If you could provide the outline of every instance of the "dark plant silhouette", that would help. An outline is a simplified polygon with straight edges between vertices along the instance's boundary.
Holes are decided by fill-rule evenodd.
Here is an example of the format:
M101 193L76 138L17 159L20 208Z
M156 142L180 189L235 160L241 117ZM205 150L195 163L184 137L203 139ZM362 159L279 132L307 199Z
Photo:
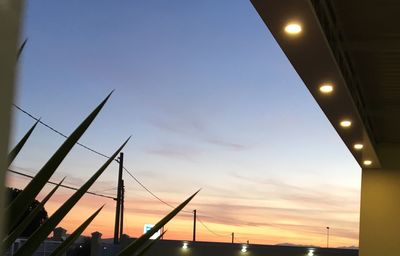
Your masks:
M91 241L89 237L85 237L82 242L75 245L74 247L67 251L67 256L86 256L91 254Z
M6 213L13 218L8 218L8 227L6 227L9 235L2 243L5 248L9 247L28 225L31 220L38 220L37 224L31 228L25 233L29 238L17 251L14 255L19 256L32 255L46 239L54 229L102 174L114 160L129 140L130 136L87 181L71 196L49 217L44 209L44 205L62 183L64 179L40 202L36 201L35 198L49 180L63 160L78 141L103 107L112 93L110 93L83 121L64 142L23 190L10 190L9 202L6 206ZM141 249L140 254L144 254L155 242L149 242L149 238L179 213L196 195L200 191L197 191L157 223L153 228L130 244L119 253L120 256L129 256L137 252ZM84 221L68 238L53 251L52 256L57 256L64 255L90 223L97 215L103 207L101 207ZM39 121L34 125L9 154L9 164L14 160L26 142ZM75 253L72 255L90 255L86 248L90 248L90 241L75 248ZM45 214L37 214L39 210L43 210Z
M22 233L21 236L24 237L28 237L41 225L48 219L48 215L46 210L43 207L36 216L28 226ZM7 187L7 195L8 203L10 202L15 198L16 198L19 193L21 193L21 189L11 188ZM25 211L21 220L17 225L19 225L22 221L22 219L26 218L33 209L37 207L40 203L39 201L35 200L29 205L29 206L27 210Z

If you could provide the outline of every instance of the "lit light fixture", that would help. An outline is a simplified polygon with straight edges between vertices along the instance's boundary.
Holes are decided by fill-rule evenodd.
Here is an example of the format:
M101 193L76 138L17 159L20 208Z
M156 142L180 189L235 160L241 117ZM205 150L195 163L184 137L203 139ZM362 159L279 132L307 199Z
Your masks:
M340 122L340 126L345 127L346 128L351 126L352 122L348 120L344 120Z
M247 246L246 245L242 245L241 253L242 252L244 253L247 252Z
M353 148L354 146L354 149L359 150L363 149L363 144L362 144L356 143L358 144L354 144Z
M314 256L314 249L309 249L308 252L307 256Z
M285 30L286 33L293 35L299 34L302 30L302 27L297 23L288 23L290 24L286 25Z
M320 92L324 93L325 94L330 94L333 90L333 86L331 84L325 83L327 84L322 84L319 88Z
M372 163L372 161L370 160L364 160L363 163L365 166L370 166Z
M182 247L183 249L187 249L188 247L188 242L183 242L183 246Z

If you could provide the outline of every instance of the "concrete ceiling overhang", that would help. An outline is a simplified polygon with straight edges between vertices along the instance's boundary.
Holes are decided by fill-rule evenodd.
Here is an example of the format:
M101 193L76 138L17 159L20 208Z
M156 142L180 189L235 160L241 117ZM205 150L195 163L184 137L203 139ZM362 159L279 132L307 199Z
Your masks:
M392 1L334 1L312 0L251 0L254 6L285 54L329 120L359 164L364 168L379 168L383 167L400 168L400 115L400 44L400 29L400 2ZM291 35L285 32L285 26L290 23L301 24L302 30L299 34ZM335 89L329 94L320 93L319 87L325 83L331 83ZM352 120L352 125L346 128L340 127L340 122L345 119ZM363 149L357 150L353 147L357 142L364 145ZM379 29L386 23L391 24L383 32ZM372 164L368 166L364 165L364 160L371 160Z

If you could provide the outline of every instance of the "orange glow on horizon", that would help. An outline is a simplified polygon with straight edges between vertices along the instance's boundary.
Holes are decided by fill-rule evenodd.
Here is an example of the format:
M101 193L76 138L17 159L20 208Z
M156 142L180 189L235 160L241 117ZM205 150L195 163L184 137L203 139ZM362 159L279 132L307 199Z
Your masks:
M254 244L272 244L285 243L320 246L324 246L326 242L325 229L324 223L317 219L312 221L300 216L295 219L279 215L271 217L269 224L252 225L240 224L247 222L244 220L240 221L241 216L249 215L252 222L258 222L262 223L263 219L258 216L257 210L247 210L243 213L239 207L236 211L237 224L224 223L216 218L201 217L208 227L221 236L216 235L211 233L198 222L197 227L197 241L231 242L231 233L235 232L235 242L242 243L248 240ZM65 228L71 234L80 224L104 203L106 204L102 211L85 231L83 235L90 236L92 232L98 231L103 234L101 238L112 238L115 218L115 201L90 195L85 195L58 226ZM172 209L152 199L144 200L139 198L134 201L126 203L126 210L124 220L124 233L132 237L139 237L143 232L143 224L154 224ZM193 216L188 213L180 213L165 227L168 231L163 239L178 240L188 240L192 239ZM346 229L340 228L336 229L332 227L330 239L332 247L358 245L358 233L354 233L350 228ZM60 189L45 206L49 216L73 193L69 190ZM14 187L24 187L27 181L9 176L8 183L12 183ZM41 200L51 187L49 185L37 198ZM349 215L342 215L341 219L347 219ZM190 206L186 209L190 209L194 206Z

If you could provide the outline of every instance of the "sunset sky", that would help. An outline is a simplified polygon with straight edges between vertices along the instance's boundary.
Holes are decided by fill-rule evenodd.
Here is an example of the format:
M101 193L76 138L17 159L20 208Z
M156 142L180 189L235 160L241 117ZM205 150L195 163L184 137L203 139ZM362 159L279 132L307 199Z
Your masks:
M198 189L203 189L184 210L197 209L199 217L214 234L198 223L198 240L230 242L230 232L235 232L238 242L275 244L286 243L326 246L326 225L331 228L330 246L358 246L359 203L361 170L288 61L251 4L249 0L201 1L174 0L110 1L47 1L27 1L23 37L29 38L20 61L19 83L15 103L62 132L69 134L113 88L114 94L80 142L110 156L128 136L134 135L125 149L125 166L154 193L172 205L177 205ZM171 210L149 194L124 172L126 190L125 233L131 236L141 235L145 223L155 223ZM35 174L65 139L40 124L11 167L27 174ZM84 233L100 232L106 237L113 237L114 200L86 195L60 225L71 232L102 204L107 205ZM53 176L52 181L59 181L65 176L67 185L79 186L104 163L106 159L76 145ZM192 239L192 214L182 213L167 225L166 239ZM115 196L118 167L114 162L90 190ZM15 109L12 147L33 124L34 120ZM72 192L61 188L46 206L50 215ZM11 174L7 177L9 186L22 188L28 183L27 179Z

